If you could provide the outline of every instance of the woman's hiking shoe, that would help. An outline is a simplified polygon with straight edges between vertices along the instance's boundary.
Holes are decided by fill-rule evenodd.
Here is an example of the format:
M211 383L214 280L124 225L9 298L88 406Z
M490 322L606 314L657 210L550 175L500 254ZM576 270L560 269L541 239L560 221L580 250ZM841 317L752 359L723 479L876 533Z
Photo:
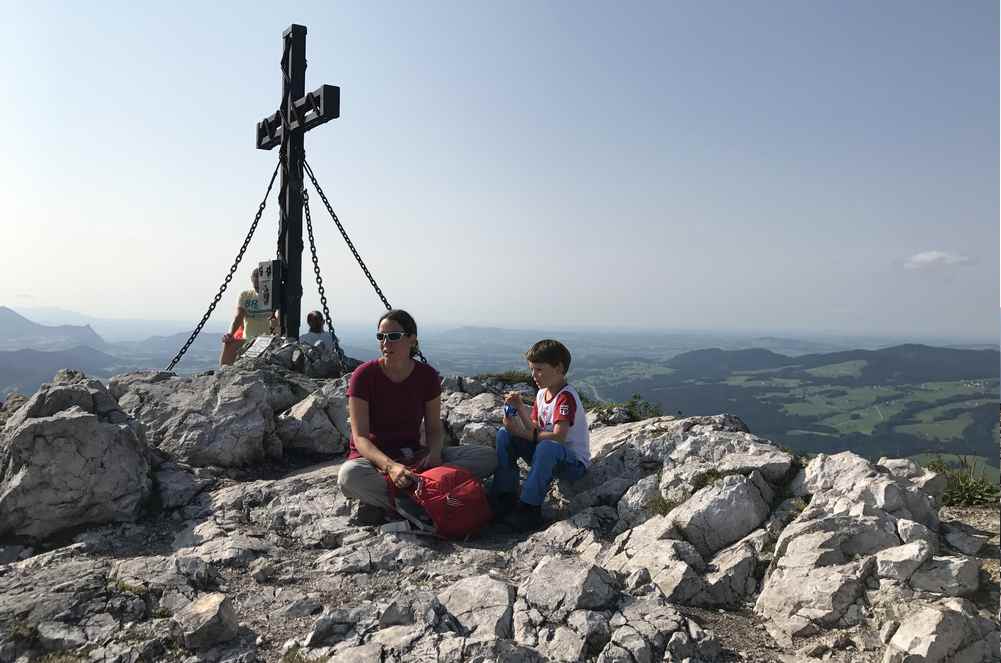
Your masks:
M405 519L410 522L414 529L418 531L429 532L433 533L436 529L434 523L424 508L419 505L407 495L398 495L395 499L396 512Z
M386 514L385 510L377 506L364 503L359 503L357 509L352 518L351 517L348 523L357 526L378 526L384 524Z
M544 528L545 522L542 516L540 506L532 505L519 501L516 508L503 520L504 524L516 531L521 532L533 532Z

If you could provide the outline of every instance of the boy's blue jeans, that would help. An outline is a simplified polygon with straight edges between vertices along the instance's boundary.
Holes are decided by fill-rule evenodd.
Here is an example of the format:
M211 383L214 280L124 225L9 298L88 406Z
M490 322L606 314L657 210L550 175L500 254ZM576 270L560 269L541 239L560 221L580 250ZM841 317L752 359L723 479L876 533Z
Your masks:
M539 506L544 501L553 478L575 481L583 477L587 468L568 448L561 444L550 440L543 440L535 444L530 440L514 436L502 427L496 434L496 450L498 462L493 481L492 490L493 494L517 494L519 474L517 464L519 457L530 464L531 468L521 492L520 500L528 504Z

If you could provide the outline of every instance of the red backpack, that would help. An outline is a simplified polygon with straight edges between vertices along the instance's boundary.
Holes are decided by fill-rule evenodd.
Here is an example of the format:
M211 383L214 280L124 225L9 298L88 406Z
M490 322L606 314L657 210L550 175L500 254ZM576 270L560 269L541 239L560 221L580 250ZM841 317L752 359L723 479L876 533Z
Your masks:
M448 465L440 465L419 473L416 486L406 489L406 494L427 513L434 525L434 533L442 538L455 539L464 539L474 534L491 521L492 514L483 485L475 475L464 468ZM390 501L395 504L395 493L399 490L388 480ZM402 515L413 522L411 514L398 511Z

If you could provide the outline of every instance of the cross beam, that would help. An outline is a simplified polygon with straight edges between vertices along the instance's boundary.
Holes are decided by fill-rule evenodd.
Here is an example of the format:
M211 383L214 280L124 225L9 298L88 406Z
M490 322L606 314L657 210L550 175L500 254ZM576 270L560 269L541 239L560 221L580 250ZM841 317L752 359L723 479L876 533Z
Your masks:
M284 226L284 241L280 247L280 254L285 270L280 309L285 335L298 339L301 316L302 281L301 276L301 262L303 247L302 235L304 132L339 116L340 90L335 86L324 85L310 94L304 94L306 61L305 56L306 26L293 24L283 34L283 84L281 105L278 111L257 123L256 148L269 150L285 142L287 150L287 162L282 169L281 190L279 197ZM287 118L288 136L282 118Z

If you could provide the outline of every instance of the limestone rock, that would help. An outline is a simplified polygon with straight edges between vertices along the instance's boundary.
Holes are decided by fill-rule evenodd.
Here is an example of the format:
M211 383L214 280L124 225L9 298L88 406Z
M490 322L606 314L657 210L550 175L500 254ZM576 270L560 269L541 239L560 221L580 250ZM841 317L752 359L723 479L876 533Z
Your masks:
M617 596L615 581L604 569L573 558L562 558L550 556L543 559L520 587L519 592L529 606L537 610L548 622L563 622L574 609L603 609L613 604Z
M943 663L947 661L962 661L972 663L985 663L996 660L1001 652L997 652L997 627L986 620L977 617L970 604L963 602L946 602L940 604L921 606L902 622L890 640L883 657L883 663L906 663L910 661L924 661L930 663Z
M143 440L100 382L88 379L77 373L57 375L58 381L42 387L7 423L0 438L0 533L42 539L64 530L84 525L135 520L152 489L149 456Z
M176 636L180 644L189 649L203 648L230 640L236 636L238 626L236 616L231 603L226 595L221 593L210 593L197 599L173 616Z
M762 524L769 515L770 507L755 484L751 480L739 475L725 476L718 484L705 487L671 512L671 520L687 541L696 547L703 557L707 557L742 538Z
M617 503L618 521L615 526L614 533L619 533L641 524L654 515L657 504L661 504L659 482L657 475L651 475L631 486L622 496Z
M344 453L349 443L351 432L348 416L347 403L347 386L350 376L345 376L339 379L325 382L321 388L278 416L277 433L287 451L295 451L318 456L332 456Z
M962 596L976 591L979 585L979 565L975 559L968 557L935 556L929 559L910 576L909 582L912 587L919 590L950 596Z
M892 579L903 582L907 580L932 554L931 550L926 542L919 540L911 543L885 549L876 554L876 570L879 577Z
M512 617L515 594L514 588L500 580L484 575L465 578L454 584L439 594L439 600L459 622L467 633L478 638L487 637L512 638Z
M154 484L161 508L166 509L172 509L186 506L198 493L214 484L217 479L194 468L190 468L174 463L165 463L158 468L154 474Z
M134 381L119 399L122 409L142 424L149 443L165 451L178 461L194 466L212 466L235 467L258 463L282 456L281 441L274 433L275 426L271 392L263 372L243 370L233 365L212 373L157 381Z

